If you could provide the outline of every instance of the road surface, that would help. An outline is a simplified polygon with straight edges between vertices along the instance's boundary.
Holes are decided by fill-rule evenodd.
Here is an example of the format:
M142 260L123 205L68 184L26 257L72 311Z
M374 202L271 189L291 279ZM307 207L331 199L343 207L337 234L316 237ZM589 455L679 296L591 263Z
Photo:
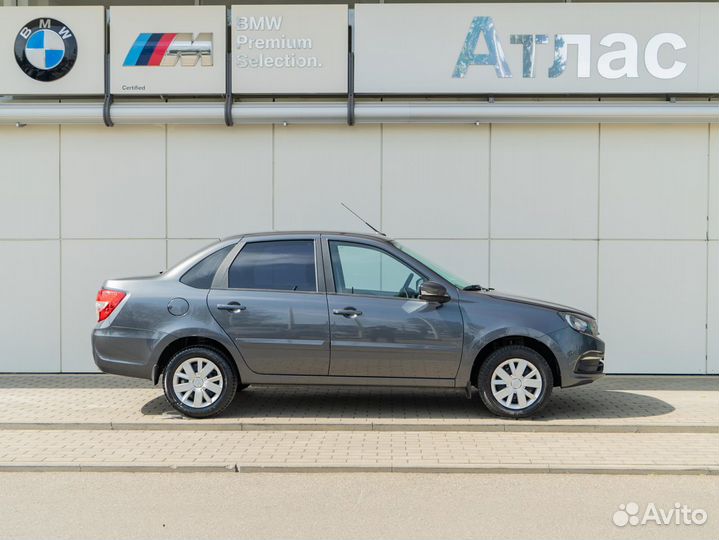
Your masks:
M357 539L382 538L425 539L448 538L684 538L719 539L719 476L526 474L491 475L487 474L335 473L310 474L230 473L45 473L0 473L0 538L199 538L348 538ZM612 518L620 504L637 503L643 511L650 502L667 511L676 503L707 511L708 521L702 525L614 525Z

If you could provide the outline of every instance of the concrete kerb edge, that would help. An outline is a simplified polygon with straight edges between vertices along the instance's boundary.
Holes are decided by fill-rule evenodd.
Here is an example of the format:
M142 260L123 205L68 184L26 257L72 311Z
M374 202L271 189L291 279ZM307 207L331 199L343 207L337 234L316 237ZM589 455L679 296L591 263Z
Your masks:
M218 423L196 423L170 422L166 423L120 422L101 423L89 422L46 423L42 422L0 422L0 430L74 430L157 431L365 431L388 432L398 431L405 432L431 431L440 432L492 432L565 433L674 433L719 434L719 426L704 424L661 424L657 425L617 424L535 424L531 423L483 424L404 424L382 423L239 423L232 422Z
M479 474L593 474L634 475L662 475L666 474L679 475L719 475L719 466L661 466L649 465L645 466L637 465L628 466L624 465L592 466L570 466L546 464L520 464L516 465L496 464L466 465L436 465L420 466L416 465L356 466L331 465L327 466L313 465L242 465L238 464L237 469L239 473L364 473L377 472L390 473Z
M460 474L592 474L615 475L719 475L719 466L669 466L643 465L574 466L543 464L519 464L515 465L497 464L462 465L305 465L253 464L249 465L233 464L183 464L179 465L159 464L114 463L0 463L0 472L86 472L163 473L244 473L248 474L265 473L381 473Z
M188 473L192 472L213 473L238 472L237 466L233 464L183 464L179 465L165 464L110 463L6 463L0 465L0 473L5 472L117 472L144 473Z

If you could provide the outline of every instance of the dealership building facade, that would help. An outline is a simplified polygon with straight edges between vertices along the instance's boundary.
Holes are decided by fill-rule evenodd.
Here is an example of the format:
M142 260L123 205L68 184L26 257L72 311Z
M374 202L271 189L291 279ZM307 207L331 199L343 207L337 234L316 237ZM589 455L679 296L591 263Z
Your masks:
M123 2L72 7L0 0L0 299L1 372L95 372L90 346L95 294L106 278L159 273L208 243L225 236L251 231L308 229L366 231L366 227L340 205L344 203L382 231L470 281L506 291L575 306L598 316L601 335L607 343L607 373L719 374L719 3L347 4L131 6Z

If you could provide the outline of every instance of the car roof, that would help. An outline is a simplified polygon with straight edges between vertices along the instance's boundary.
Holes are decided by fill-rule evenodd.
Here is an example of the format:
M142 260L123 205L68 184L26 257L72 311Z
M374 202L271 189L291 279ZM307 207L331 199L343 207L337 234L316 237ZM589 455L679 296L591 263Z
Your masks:
M380 234L372 233L364 233L340 231L301 230L296 231L278 231L254 232L229 236L222 239L222 241L231 240L249 237L268 236L279 236L277 237L288 236L317 235L349 236L347 237L362 238L390 242L391 239Z

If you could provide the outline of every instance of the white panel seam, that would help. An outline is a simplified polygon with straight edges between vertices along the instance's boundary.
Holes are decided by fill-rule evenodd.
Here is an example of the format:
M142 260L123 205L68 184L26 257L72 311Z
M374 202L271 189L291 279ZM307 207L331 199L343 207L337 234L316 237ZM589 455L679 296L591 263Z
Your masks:
M59 371L63 373L63 363L64 359L63 350L63 306L63 253L62 218L62 125L58 125L57 138L58 136L58 250L59 260L58 277L59 285L58 289L59 293L59 319L58 323L59 337Z

